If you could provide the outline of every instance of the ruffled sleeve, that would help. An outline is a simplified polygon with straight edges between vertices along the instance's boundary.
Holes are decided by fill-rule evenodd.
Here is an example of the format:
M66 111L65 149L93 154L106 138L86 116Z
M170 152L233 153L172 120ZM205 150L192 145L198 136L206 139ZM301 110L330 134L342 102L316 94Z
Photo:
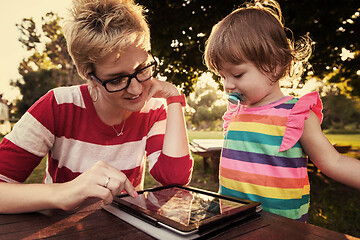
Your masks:
M319 96L318 92L312 92L307 94L300 98L291 111L289 115L284 135L279 151L280 152L285 151L289 149L295 145L299 140L302 135L304 126L304 122L309 116L311 110L315 113L318 118L320 123L321 123L323 117L322 110L322 103Z

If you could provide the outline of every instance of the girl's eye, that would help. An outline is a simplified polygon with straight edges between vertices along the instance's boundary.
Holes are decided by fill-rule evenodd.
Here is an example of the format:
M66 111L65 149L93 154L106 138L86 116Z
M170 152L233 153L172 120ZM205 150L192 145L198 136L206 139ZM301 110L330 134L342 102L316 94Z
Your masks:
M236 78L241 78L243 75L243 73L239 74L233 76Z

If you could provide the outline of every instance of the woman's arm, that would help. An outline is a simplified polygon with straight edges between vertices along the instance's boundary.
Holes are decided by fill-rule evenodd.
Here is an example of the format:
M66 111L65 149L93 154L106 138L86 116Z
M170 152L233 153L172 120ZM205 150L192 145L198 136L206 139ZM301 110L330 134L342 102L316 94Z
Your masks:
M318 119L316 115L311 111L309 117L304 124L304 130L300 142L305 152L311 160L323 173L337 181L341 182L352 187L356 188L360 190L360 160L343 155L337 152L337 151L328 140L323 133Z
M186 128L183 110L181 104L181 103L176 102L168 105L167 110L166 130L165 133L163 147L163 153L168 156L173 157L180 157L185 156L189 154L189 150L187 133ZM149 93L149 97L160 98L167 98L180 95L178 91L175 86L167 82L158 80L154 78L150 81L152 81L152 86Z
M56 208L51 199L54 195L53 186L49 185L39 184L24 184L10 183L0 182L0 213L4 214L9 213L17 213L30 212L39 210L46 209Z
M73 209L82 203L86 199L90 197L95 197L103 200L105 204L109 204L113 201L113 196L119 195L124 189L133 197L137 197L137 193L125 174L103 161L99 161L86 171L70 182L63 183L43 184L30 184L10 183L0 182L0 213L17 213L30 212L47 209L52 209L56 208L65 210L69 210Z
M173 157L181 157L189 154L188 138L185 123L183 108L180 103L179 102L168 104L167 111L166 132L165 133L163 147L163 154Z
M191 177L193 162L190 156L186 127L181 103L173 102L167 106L165 133L163 128L158 134L162 135L164 139L154 138L148 139L148 145L157 146L159 152L161 149L161 153L154 158L149 156L150 168L150 172L155 179L164 185L171 184L186 184L190 181ZM167 82L156 80L158 79L152 79L152 86L149 92L149 97L169 99L167 98L180 95L178 90L171 84ZM157 144L161 141L161 146Z

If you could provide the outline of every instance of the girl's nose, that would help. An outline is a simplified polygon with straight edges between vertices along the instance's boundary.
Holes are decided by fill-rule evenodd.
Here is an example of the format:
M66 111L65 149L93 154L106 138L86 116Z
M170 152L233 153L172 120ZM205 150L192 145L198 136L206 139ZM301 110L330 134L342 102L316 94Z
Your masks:
M235 85L232 81L227 79L223 79L223 82L224 88L226 92L230 92L235 89Z

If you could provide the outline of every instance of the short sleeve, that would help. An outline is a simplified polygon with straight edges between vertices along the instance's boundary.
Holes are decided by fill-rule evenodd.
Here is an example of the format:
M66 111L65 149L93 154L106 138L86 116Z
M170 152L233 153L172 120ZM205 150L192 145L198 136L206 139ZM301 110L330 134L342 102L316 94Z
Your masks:
M302 135L305 121L309 116L311 109L315 113L318 118L321 124L323 116L322 111L322 103L319 96L318 92L312 92L307 94L300 98L291 111L288 117L287 123L283 139L280 147L279 152L286 151L292 147L298 142Z

